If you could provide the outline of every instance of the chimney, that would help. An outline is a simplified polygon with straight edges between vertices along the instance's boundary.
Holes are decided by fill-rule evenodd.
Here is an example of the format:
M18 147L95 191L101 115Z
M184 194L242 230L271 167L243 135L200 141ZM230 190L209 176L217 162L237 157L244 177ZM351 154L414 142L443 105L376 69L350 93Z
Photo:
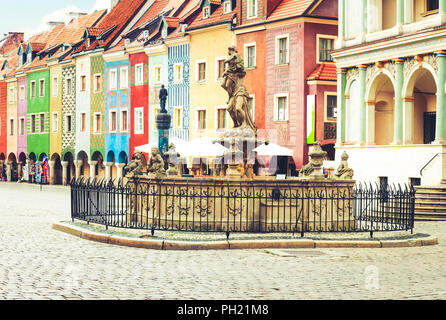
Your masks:
M110 0L110 11L118 4L120 0Z
M57 26L59 25L63 25L65 24L64 22L56 21L48 21L47 24L50 28L51 29L52 29Z
M87 15L87 13L81 12L71 12L67 13L67 14L70 20L71 21L80 17Z

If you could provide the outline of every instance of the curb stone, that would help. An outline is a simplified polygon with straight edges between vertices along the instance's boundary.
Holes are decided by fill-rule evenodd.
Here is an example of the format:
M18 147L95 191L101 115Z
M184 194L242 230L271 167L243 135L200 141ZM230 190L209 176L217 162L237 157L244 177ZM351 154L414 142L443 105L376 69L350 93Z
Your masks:
M434 236L418 239L396 240L377 240L367 241L361 240L357 241L333 240L242 240L216 241L186 241L158 240L122 237L122 236L105 235L100 233L88 231L82 228L62 223L53 223L52 229L63 232L86 240L99 242L114 245L146 249L180 251L181 250L230 250L245 249L283 249L306 248L391 248L416 247L438 245L438 238Z

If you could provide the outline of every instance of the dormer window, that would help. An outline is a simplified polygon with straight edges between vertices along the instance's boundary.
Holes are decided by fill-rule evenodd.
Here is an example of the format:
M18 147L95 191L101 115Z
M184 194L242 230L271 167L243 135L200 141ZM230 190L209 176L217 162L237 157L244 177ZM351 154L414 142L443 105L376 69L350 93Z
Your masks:
M87 41L87 47L90 47L91 43L90 42L90 38L88 38Z
M188 25L186 24L182 24L181 27L181 32L184 33Z
M27 63L31 63L32 59L32 52L29 52L27 56Z
M129 46L130 44L130 39L125 39L125 46Z
M143 38L146 39L149 37L149 31L147 30L146 29L143 33Z
M210 14L210 7L207 7L203 8L203 19L209 18Z
M226 14L230 13L232 10L232 6L231 1L226 1L225 3L224 1L223 8L223 13Z
M163 39L167 37L168 33L167 35L167 28L163 28L162 33L162 37Z

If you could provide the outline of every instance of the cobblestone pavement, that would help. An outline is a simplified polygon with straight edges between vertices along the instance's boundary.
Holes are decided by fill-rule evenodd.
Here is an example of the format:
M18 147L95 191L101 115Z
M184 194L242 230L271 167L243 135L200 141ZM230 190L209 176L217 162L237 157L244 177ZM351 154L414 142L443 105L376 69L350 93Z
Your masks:
M248 300L263 299L295 300L304 299L446 299L446 223L417 223L415 232L428 233L439 237L440 245L429 247L388 249L346 249L252 250L180 252L159 251L113 246L83 240L51 229L52 223L69 219L70 198L69 189L61 187L44 187L42 191L36 186L0 183L0 299L175 299L224 300L241 299Z

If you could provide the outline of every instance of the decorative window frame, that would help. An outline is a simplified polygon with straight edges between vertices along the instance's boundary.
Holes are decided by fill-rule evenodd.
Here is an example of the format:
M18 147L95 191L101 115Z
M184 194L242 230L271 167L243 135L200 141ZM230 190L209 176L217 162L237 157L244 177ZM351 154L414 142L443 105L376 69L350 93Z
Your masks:
M134 82L135 80L135 86L139 86L144 84L144 64L142 63L135 65L135 77ZM140 80L139 77L139 70L140 72Z
M119 131L122 133L128 133L130 129L130 124L129 120L130 117L129 110L128 108L124 108L119 111ZM124 118L126 118L127 128L124 129L123 126L124 122ZM123 113L126 112L126 117L123 116Z
M25 86L20 86L19 89L19 100L23 102L24 101L26 100L26 90ZM23 96L22 94L23 92Z
M183 111L183 107L181 106L175 106L177 107L173 107L173 129L183 129L183 115L184 117ZM177 127L176 114L177 110L180 110L180 115L179 119L180 121L180 125L178 126Z
M87 114L86 112L82 112L80 113L79 114L79 132L87 132L87 120L88 122L87 118ZM83 115L85 115L85 124L83 120L83 119ZM85 127L85 129L83 129L83 128L83 123Z
M196 60L196 83L199 84L203 84L207 82L208 65L207 60L207 59ZM205 69L204 80L199 80L199 65L201 64L204 63L205 65Z
M138 107L134 109L134 134L136 135L140 135L144 134L144 107ZM139 119L138 114L141 114L142 124L142 128L139 127L139 123L138 121Z
M51 132L54 133L58 133L59 129L59 116L58 112L52 112L51 117ZM54 116L56 116L57 125L55 126L54 124L55 120Z
M39 112L39 129L38 133L43 134L47 131L45 129L45 125L46 117L45 112L41 112L40 114ZM41 117L43 115L43 126L42 128L42 124ZM43 130L41 129L43 128Z
M316 34L316 63L319 64L324 63L335 64L335 62L333 60L332 62L326 61L320 61L320 39L328 39L333 40L333 48L335 48L335 45L337 40L337 36L332 35L320 34Z
M210 6L205 6L207 7L203 7L202 18L204 19L208 19L210 16Z
M207 119L208 115L208 108L206 107L200 107L195 109L196 113L195 118L196 116L196 130L200 131L204 131L208 129L208 123ZM205 120L206 124L206 128L202 129L200 127L199 119L199 115L200 111L205 111L206 113L206 118Z
M8 90L8 104L14 104L15 102L15 92L14 87L9 87Z
M37 84L35 80L31 81L30 82L30 89L29 87L30 93L30 98L32 98L33 99L37 97Z
M325 91L324 94L324 122L333 122L333 123L337 122L337 118L333 120L334 119L328 119L327 113L328 101L328 96L333 96L337 97L337 92L333 91Z
M72 121L73 117L72 114L66 114L65 117L65 124L64 129L65 133L69 133L73 132L73 125ZM70 130L67 129L71 128L70 129Z
M102 81L102 74L100 73L98 73L93 75L93 87L94 93L98 93L102 92L102 86L103 88ZM97 84L97 80L98 76L101 84L100 90L98 90Z
M57 76L53 76L55 77L52 77L52 97L58 97L59 95L59 78Z
M255 69L257 65L257 49L256 42L250 42L252 43L248 43L244 44L244 55L245 59L244 60L245 64L245 68L250 69ZM249 56L248 57L249 50L247 49L251 47L254 47L255 54L254 61L254 66L248 66Z
M102 113L100 112L95 112L93 115L93 134L98 135L100 135L102 132ZM100 125L98 128L96 119L98 115L100 120Z
M45 97L46 92L45 83L45 79L39 79L39 97ZM43 87L42 85L43 82ZM43 88L43 93L42 91Z
M23 117L19 117L19 128L18 132L19 136L25 136L26 134L26 117L21 116ZM21 129L21 125L23 119L23 134L20 129Z
M218 82L223 78L221 77L219 77L219 62L221 61L225 61L227 60L227 56L218 56L220 57L216 57L215 62L215 81ZM207 73L207 70L206 71Z
M119 77L119 88L122 89L128 89L129 87L129 67L127 66L120 68ZM125 71L127 76L124 79L123 75L123 71Z
M30 118L30 134L36 134L37 132L37 114L34 113L29 115L30 116L29 120ZM33 126L33 118L34 120L34 129Z
M118 88L118 72L116 68L114 69L110 69L109 72L109 89L112 91L116 91ZM115 79L114 83L112 80L114 78L112 77L112 73L116 74L115 75Z
M247 3L247 19L254 19L258 17L258 0L248 0ZM250 15L250 11L253 1L255 4L255 15Z
M181 84L183 83L183 79L184 67L182 62L180 63L175 63L173 67L174 77L174 84ZM181 72L180 73L180 77L178 80L177 75L177 68L179 67Z
M109 113L109 124L110 122L109 129L109 133L117 133L118 131L118 111L116 110L110 110ZM115 124L114 122L115 130L113 130L112 119L113 119L112 114L114 113L116 114L115 119Z
M67 77L65 80L65 84L66 94L68 95L72 95L73 93L72 87L73 79L71 77Z
M232 12L232 1L224 1L223 4L223 14L227 14Z
M85 75L80 75L79 78L79 91L82 92L86 92L87 90L87 76ZM85 79L85 88L83 88L83 79Z
M153 66L153 83L156 85L162 85L163 83L163 66L162 64L158 64ZM160 70L159 73L160 76L159 79L156 79L156 70L158 69Z
M288 122L289 120L289 94L287 93L280 93L274 95L274 122ZM285 118L286 119L279 119L279 111L278 106L279 108L278 101L279 103L279 98L283 98L284 96L286 99Z
M275 64L280 66L281 65L288 65L290 60L290 35L288 34L280 34L282 35L277 35L275 38ZM286 62L284 63L280 63L280 40L286 38L287 40L287 49Z
M15 119L16 118L12 117L10 119L9 117L8 126L8 132L10 137L14 137L15 135Z
M220 105L215 107L215 129L217 132L221 132L227 130L228 124L228 117L230 117L230 116L227 110L227 105ZM225 128L219 128L219 110L226 110Z

